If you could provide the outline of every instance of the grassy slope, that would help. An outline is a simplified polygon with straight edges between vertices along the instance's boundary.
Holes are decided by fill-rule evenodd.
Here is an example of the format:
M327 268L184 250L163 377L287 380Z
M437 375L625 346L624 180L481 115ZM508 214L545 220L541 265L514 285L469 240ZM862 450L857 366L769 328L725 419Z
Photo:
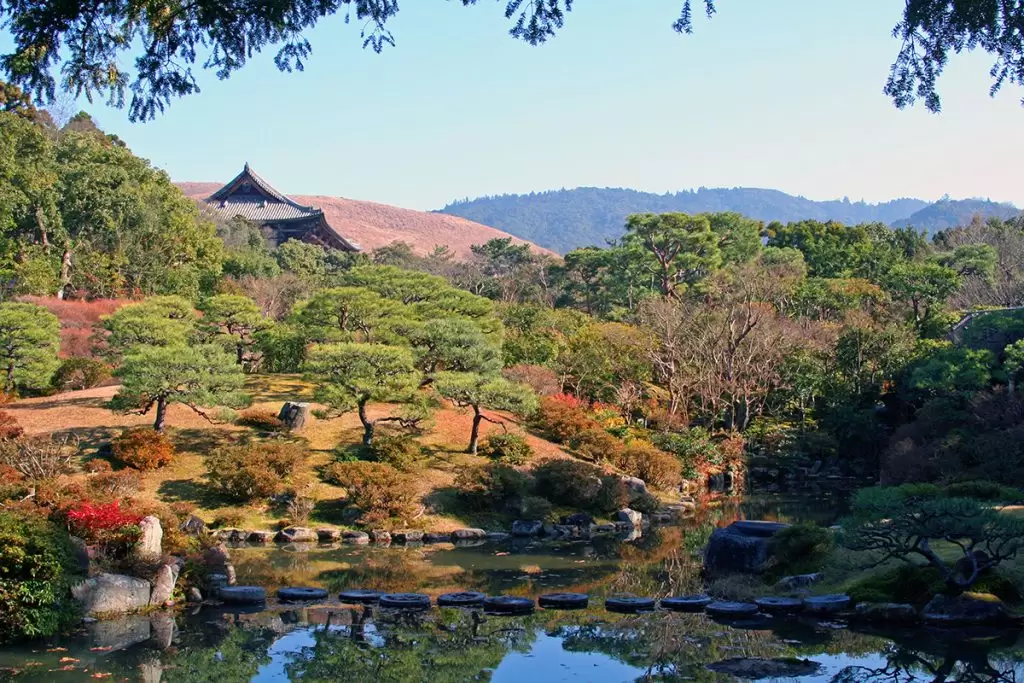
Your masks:
M165 502L186 501L197 505L197 513L209 523L222 511L236 507L211 493L204 481L203 455L219 445L255 434L251 429L231 424L212 424L182 405L174 405L169 408L168 425L180 454L171 465L161 470L144 474L141 497ZM71 430L81 439L83 464L96 450L126 427L151 424L152 416L120 415L102 407L116 392L117 387L105 387L20 401L5 407L31 436ZM470 414L446 408L438 411L432 427L420 440L429 454L417 475L427 512L414 526L441 531L488 522L488 514L464 517L442 514L451 495L450 488L459 470L471 464L482 463L486 460L463 453L470 429ZM308 464L312 468L329 462L336 445L358 443L362 431L355 413L329 421L313 419L300 434L310 443L311 455ZM286 400L309 400L312 387L295 376L250 376L247 387L254 399L253 408L277 411ZM344 492L321 481L315 493L319 503L309 524L341 524L340 507L336 502ZM251 507L244 508L246 528L272 528L285 512L281 510ZM564 455L557 446L527 433L510 421L509 430L524 434L537 459ZM371 407L371 416L388 413L393 407L381 405ZM483 434L500 431L500 427L484 422Z

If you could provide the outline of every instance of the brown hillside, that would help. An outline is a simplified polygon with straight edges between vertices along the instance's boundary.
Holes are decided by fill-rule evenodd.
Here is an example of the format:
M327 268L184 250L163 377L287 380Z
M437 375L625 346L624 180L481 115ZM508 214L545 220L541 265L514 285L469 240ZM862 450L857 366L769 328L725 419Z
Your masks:
M425 254L436 246L447 245L460 257L468 256L472 245L482 244L491 239L511 237L508 233L487 226L454 216L411 210L378 203L315 195L292 195L294 201L322 209L331 227L341 235L359 244L366 252L396 241L403 241L409 244L420 254ZM186 195L198 200L210 195L222 186L218 183L180 182L178 186ZM531 245L537 253L555 254L536 245ZM527 241L513 237L514 242L523 244Z

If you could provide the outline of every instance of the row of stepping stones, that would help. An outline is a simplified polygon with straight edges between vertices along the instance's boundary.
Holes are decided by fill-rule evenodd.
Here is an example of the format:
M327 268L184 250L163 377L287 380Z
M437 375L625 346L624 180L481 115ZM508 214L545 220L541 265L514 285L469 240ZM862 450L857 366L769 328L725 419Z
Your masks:
M659 600L643 597L614 597L605 599L604 606L609 612L634 613L653 611L659 606L663 609L682 612L706 612L713 616L733 618L754 616L760 612L777 615L802 612L822 616L832 615L847 609L851 599L845 595L828 595L803 598L770 597L760 598L751 603L718 601L703 595L668 597ZM589 596L581 593L554 593L541 595L537 600L515 596L490 596L477 592L457 592L443 594L435 601L438 607L482 607L485 611L502 614L528 614L538 606L548 609L583 609L589 607ZM429 595L415 593L384 593L379 591L358 589L340 592L339 597L342 603L372 605L393 609L429 609L433 604ZM223 602L234 604L259 604L267 601L265 588L250 586L233 586L220 588L219 597ZM278 590L277 597L281 602L303 602L328 599L330 593L326 589L307 587L289 587Z

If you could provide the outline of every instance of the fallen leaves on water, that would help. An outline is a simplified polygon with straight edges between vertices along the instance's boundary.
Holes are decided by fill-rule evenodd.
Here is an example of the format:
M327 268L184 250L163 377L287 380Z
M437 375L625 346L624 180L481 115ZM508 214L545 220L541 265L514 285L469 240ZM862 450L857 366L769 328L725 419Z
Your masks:
M68 648L62 647L55 647L47 650L47 652L66 652Z
M90 678L99 679L108 678L112 676L112 673L106 672L98 672L92 674Z
M79 659L68 656L60 658L59 663L65 664L66 663L75 663L79 662Z
M109 651L113 649L112 646L100 646L98 647L94 647L90 648L90 651L95 652L104 652Z
M507 552L499 552L495 553L495 556L507 556L511 553Z

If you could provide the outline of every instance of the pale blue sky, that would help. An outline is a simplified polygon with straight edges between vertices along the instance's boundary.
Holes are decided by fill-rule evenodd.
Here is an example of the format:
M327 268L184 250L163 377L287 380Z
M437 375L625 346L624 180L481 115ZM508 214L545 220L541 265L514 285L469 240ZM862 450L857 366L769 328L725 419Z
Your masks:
M1015 163L1024 156L1022 92L1011 88L990 99L987 54L954 57L940 85L944 108L938 116L921 107L897 111L881 91L898 44L890 35L903 3L892 0L722 0L714 20L696 17L696 34L682 37L670 29L682 0L579 0L558 38L536 49L507 36L502 4L485 1L469 9L456 2L406 0L391 27L399 44L380 55L361 48L357 25L346 25L340 15L327 20L309 35L315 49L304 73L279 74L268 51L224 83L204 72L201 94L178 100L154 122L131 124L125 112L90 106L99 124L179 180L227 181L248 160L256 170L287 193L335 195L421 209L437 208L455 198L580 186L619 186L659 192L705 186L764 186L817 199L885 200L896 197L983 196L1024 206L1024 185Z

